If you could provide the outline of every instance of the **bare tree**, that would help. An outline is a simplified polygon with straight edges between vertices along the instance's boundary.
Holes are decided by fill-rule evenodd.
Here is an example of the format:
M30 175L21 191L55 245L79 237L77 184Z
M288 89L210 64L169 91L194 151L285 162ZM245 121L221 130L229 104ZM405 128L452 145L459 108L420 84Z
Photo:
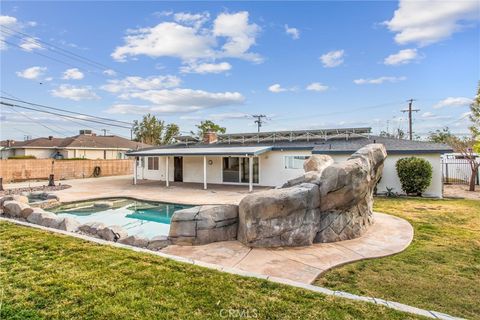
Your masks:
M480 164L476 159L476 156L474 150L474 146L477 141L473 138L461 138L453 137L449 140L449 144L453 147L454 151L460 153L463 157L463 158L467 160L469 165L471 169L471 174L469 184L469 191L475 191L475 182L478 172Z

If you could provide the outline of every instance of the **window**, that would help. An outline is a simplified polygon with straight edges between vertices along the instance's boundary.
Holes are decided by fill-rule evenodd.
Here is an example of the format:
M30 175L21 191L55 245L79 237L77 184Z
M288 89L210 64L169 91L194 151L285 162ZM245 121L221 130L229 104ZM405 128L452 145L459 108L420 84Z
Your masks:
M285 156L285 169L303 169L303 164L305 160L309 158L309 156Z
M159 158L157 157L148 157L148 170L159 170Z
M223 182L248 183L249 181L249 158L243 157L223 157ZM253 180L252 183L259 183L259 162L258 157L252 157L253 161L253 172L252 176Z

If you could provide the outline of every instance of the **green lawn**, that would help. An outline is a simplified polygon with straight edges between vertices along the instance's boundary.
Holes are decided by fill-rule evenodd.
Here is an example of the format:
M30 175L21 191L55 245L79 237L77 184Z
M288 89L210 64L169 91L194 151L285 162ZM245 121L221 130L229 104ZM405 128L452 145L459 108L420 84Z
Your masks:
M236 276L187 264L183 264L151 255L96 244L65 236L2 222L0 226L0 319L7 319L171 319L241 319L240 315L261 319L417 319L417 317L372 304L331 297L261 280ZM232 317L228 317L229 309Z
M480 201L470 200L453 200L395 199L377 198L375 204L375 210L405 218L414 226L415 232L413 243L403 252L395 256L359 262L334 269L317 280L317 285L358 294L378 297L432 310L443 312L453 315L480 319Z

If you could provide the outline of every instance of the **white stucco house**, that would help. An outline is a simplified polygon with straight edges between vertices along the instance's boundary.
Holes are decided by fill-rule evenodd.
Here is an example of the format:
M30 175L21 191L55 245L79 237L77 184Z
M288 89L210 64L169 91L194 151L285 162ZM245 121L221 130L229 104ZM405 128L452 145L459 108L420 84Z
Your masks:
M381 143L385 145L388 155L384 168L383 176L377 188L379 193L385 192L387 187L394 188L394 192L401 193L401 186L396 172L395 165L399 158L414 156L423 158L430 162L433 168L432 183L423 195L433 197L442 197L443 186L442 179L441 154L453 151L447 145L416 141L392 139L370 135L371 128L351 128L347 129L334 129L228 134L217 135L213 133L206 134L202 142L190 136L176 137L176 144L143 149L127 153L127 155L137 158L134 173L134 183L141 179L164 181L167 187L171 181L182 182L202 183L205 189L211 184L227 184L244 185L251 190L256 186L280 186L287 181L303 174L303 161L313 154L328 154L338 161L344 160L361 147L371 143Z

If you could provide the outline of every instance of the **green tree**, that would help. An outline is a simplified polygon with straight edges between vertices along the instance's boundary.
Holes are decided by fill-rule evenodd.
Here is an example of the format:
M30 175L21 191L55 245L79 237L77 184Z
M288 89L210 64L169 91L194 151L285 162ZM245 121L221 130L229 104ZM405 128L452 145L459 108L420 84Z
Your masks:
M133 126L133 132L135 136L134 140L144 143L153 145L157 145L170 144L175 136L179 134L179 127L175 124L171 124L165 125L165 121L157 119L154 115L148 114L144 115L142 121L135 120Z
M449 143L449 141L453 136L448 127L443 127L445 128L434 130L436 131L430 131L427 140L431 142L438 143Z
M214 132L222 134L226 132L226 128L214 123L214 122L210 120L201 121L200 125L196 125L196 126L198 130L198 133L197 133L199 137L203 137L203 135L207 132Z

